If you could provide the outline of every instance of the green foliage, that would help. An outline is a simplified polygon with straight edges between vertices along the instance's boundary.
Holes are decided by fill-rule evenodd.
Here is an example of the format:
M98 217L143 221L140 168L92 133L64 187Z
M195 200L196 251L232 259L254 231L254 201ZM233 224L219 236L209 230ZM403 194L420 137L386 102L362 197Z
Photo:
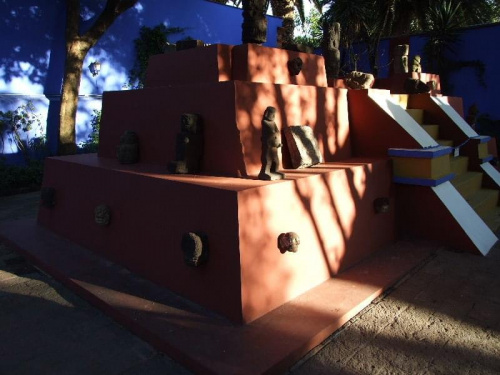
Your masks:
M151 28L146 26L142 26L139 32L139 36L134 42L136 57L133 67L129 74L129 82L128 86L131 88L142 88L145 80L145 76L149 58L154 55L164 53L166 47L168 43L168 35L177 34L183 32L184 28L174 27L166 27L163 23L156 26Z
M315 48L319 48L321 44L323 33L321 25L321 14L313 7L308 15L303 22L297 14L295 17L295 28L297 34L294 38L294 43L305 45Z
M6 165L4 158L0 158L0 196L9 195L39 190L41 186L43 175L43 161L35 160L31 160L25 166L13 165Z
M439 74L441 79L441 84L444 92L450 92L452 88L449 82L449 77L451 72L465 68L475 68L478 81L481 85L486 86L484 79L485 67L484 63L478 60L457 60L452 57L456 52L455 48L461 42L459 28L466 24L467 22L462 3L452 0L432 1L432 6L427 14L426 25L428 36L428 40L424 47L424 55L426 59L427 70L435 72ZM469 15L469 19L479 19L473 17Z
M18 107L12 111L0 112L0 132L1 150L3 151L5 146L4 141L4 136L7 135L7 140L17 148L23 155L27 163L30 159L30 150L39 151L45 148L46 140L43 130L40 116L36 111L34 104L30 100L27 103ZM36 130L35 134L39 137L30 137L29 131Z
M95 153L98 151L99 141L99 134L101 117L102 111L100 110L94 110L90 125L92 126L92 130L88 137L86 141L80 143L79 147L80 147L82 153Z

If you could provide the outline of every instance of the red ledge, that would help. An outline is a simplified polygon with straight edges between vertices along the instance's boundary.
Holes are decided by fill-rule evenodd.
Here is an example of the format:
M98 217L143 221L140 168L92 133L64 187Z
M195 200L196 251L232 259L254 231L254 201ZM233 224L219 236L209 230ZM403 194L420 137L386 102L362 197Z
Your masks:
M431 246L421 246L411 243L398 243L378 253L361 263L247 325L238 326L221 317L123 269L66 240L54 235L41 227L33 220L21 220L3 223L0 234L3 239L38 266L99 307L129 329L196 373L223 374L245 374L280 373L287 370L293 363L339 328L385 290L430 256L433 250Z

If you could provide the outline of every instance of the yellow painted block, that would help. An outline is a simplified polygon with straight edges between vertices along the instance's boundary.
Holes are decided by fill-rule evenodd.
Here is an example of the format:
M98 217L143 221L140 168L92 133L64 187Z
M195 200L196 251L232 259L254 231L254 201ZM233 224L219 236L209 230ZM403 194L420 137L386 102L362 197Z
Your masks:
M438 139L437 141L439 145L444 146L453 147L453 140L446 140Z
M434 139L438 139L439 131L439 125L422 125L423 129Z
M468 157L462 156L456 156L458 157L453 157L450 159L451 167L451 171L457 175L460 175L466 172L467 172L468 164Z
M424 110L420 109L406 109L407 113L418 123L422 126L423 122Z
M451 173L450 156L449 154L434 158L409 158L393 157L393 165L394 175L398 177L430 179L438 179Z
M408 108L407 107L409 94L391 94L391 98L395 101L404 109Z
M486 143L479 143L478 146L478 157L481 159L486 157L489 155L488 148L488 144Z

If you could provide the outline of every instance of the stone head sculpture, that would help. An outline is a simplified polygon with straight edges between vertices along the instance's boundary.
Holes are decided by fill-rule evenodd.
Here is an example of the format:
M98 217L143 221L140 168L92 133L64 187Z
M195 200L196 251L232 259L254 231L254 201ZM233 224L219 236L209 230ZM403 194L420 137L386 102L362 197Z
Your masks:
M106 226L110 224L111 216L111 210L109 206L102 204L103 205L96 206L94 211L94 215L95 223L98 225L102 226Z
M197 267L205 264L208 260L208 240L206 235L192 232L188 232L183 235L181 243L181 246L183 253L184 262L188 265L193 267Z
M303 66L303 62L301 58L300 57L296 57L296 58L289 60L287 64L288 65L288 69L290 74L295 76L299 74L301 71Z
M375 213L380 214L389 212L390 206L390 202L389 198L385 197L379 197L374 200L373 204Z
M278 236L278 247L281 253L283 254L287 252L292 252L294 253L298 251L298 248L300 244L300 239L297 233L293 232L286 232L288 233L283 233Z

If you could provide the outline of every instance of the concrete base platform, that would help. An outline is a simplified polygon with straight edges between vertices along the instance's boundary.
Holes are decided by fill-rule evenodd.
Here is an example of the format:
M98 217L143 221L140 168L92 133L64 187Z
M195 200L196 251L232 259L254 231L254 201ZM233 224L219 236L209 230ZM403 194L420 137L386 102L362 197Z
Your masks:
M197 373L234 374L278 373L286 370L290 365L340 327L386 289L429 256L434 248L405 243L399 243L378 253L359 264L249 324L240 326L145 280L139 278L123 268L101 258L83 248L50 233L36 224L33 219L1 223L0 236L35 264L102 309L122 324L192 370Z

